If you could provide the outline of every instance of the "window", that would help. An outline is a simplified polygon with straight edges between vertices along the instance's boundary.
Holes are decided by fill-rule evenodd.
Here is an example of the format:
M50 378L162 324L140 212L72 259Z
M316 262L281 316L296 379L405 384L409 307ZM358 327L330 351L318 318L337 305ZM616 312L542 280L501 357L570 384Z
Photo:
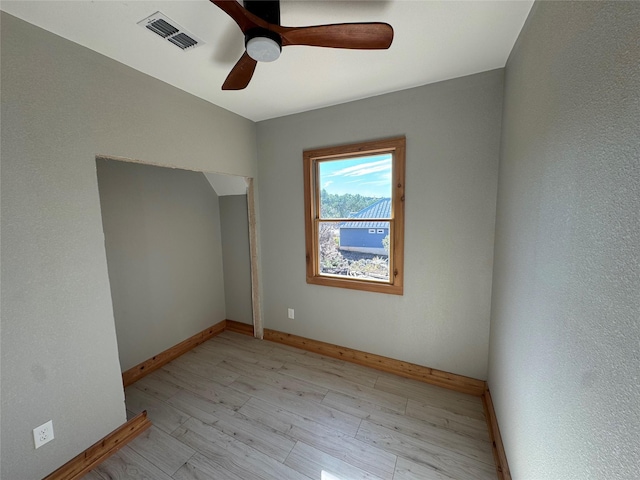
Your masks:
M349 145L309 150L303 152L306 249L306 273L307 283L403 295L405 139L402 137Z

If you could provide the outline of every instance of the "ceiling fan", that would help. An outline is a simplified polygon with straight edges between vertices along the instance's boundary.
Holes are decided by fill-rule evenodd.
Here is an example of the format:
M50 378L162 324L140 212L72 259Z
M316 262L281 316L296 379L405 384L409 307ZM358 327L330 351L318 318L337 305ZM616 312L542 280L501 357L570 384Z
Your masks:
M276 60L280 55L283 46L300 45L348 49L388 49L393 41L393 29L389 24L376 22L366 23L347 23L298 27L286 27L280 25L280 2L267 0L244 0L244 7L234 0L210 0L234 20L245 36L245 52L228 75L222 87L223 90L243 90L250 82L258 61L268 62Z

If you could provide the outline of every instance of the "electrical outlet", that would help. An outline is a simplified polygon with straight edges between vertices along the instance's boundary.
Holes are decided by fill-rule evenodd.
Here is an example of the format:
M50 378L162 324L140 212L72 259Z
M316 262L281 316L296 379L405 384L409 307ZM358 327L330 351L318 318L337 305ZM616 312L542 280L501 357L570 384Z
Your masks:
M294 309L290 308L288 308L288 318L290 319L294 319Z
M52 420L51 420L33 430L33 434L35 446L36 449L54 439L54 433L53 429Z

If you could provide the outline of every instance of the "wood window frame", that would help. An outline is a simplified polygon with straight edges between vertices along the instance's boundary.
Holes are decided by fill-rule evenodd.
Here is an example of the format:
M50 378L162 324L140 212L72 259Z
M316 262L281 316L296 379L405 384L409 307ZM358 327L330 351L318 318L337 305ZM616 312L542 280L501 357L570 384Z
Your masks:
M406 140L403 136L393 138L307 150L303 151L305 229L306 249L306 283L312 284L391 294L403 295L404 247L405 164L406 148ZM336 160L383 154L392 153L392 199L390 229L391 233L389 253L390 283L344 277L321 275L319 265L318 225L320 221L319 202L320 189L318 183L318 162L329 160Z

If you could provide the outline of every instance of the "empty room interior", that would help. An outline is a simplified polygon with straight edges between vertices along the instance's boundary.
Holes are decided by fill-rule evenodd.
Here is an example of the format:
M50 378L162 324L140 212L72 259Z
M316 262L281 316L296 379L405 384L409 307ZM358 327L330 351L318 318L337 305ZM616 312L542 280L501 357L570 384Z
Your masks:
M4 480L67 479L239 480L465 479L634 479L640 468L640 1L282 2L276 21L254 5L222 1L122 2L4 1L0 4L1 176L0 477ZM153 28L160 12L183 36ZM282 56L273 62L251 56L271 53L273 44Z

